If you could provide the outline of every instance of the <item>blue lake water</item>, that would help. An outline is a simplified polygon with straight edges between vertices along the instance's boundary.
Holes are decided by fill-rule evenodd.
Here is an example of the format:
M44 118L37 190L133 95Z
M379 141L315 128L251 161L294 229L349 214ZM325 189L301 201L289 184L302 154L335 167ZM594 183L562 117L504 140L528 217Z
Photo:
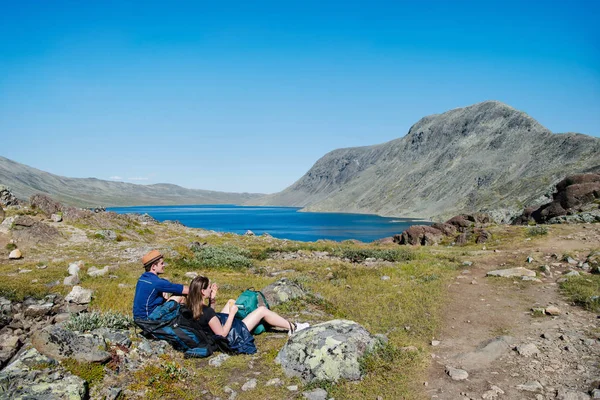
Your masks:
M412 219L379 217L375 215L359 214L298 212L299 208L291 207L271 207L220 205L184 205L182 206L156 206L114 207L106 209L120 213L147 213L159 221L176 220L189 227L242 234L251 229L257 236L266 232L276 238L303 241L315 241L321 239L326 239L338 241L353 239L368 242L400 233L411 225L429 223Z

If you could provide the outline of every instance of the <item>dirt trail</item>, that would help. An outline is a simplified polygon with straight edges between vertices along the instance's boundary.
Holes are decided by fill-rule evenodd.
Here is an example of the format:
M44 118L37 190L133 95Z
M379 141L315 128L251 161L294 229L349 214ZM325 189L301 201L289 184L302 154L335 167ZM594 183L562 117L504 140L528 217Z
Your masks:
M600 388L600 316L570 304L560 293L556 282L566 270L578 268L561 261L562 255L567 252L579 260L584 260L591 250L600 248L600 226L590 224L555 227L547 238L524 241L513 248L500 248L495 251L478 251L464 259L474 262L448 288L449 296L440 337L432 341L432 363L424 389L427 398L439 399L587 399L594 389ZM490 270L518 267L539 271L540 265L550 265L552 277L541 277L542 283L524 282L517 278L490 278L485 275ZM533 316L532 307L546 307L551 304L559 308L560 316ZM466 380L453 380L448 373L448 367L462 369L468 373ZM528 264L526 260L530 255L535 260Z

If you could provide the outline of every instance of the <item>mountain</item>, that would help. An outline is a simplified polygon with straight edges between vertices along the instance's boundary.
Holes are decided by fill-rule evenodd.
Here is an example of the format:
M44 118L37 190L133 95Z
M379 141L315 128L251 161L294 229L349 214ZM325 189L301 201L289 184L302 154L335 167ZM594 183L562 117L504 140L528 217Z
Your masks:
M378 145L334 150L319 159L309 171L295 183L281 192L249 201L253 204L297 206L309 211L322 211L372 213L383 215L442 219L462 212L491 211L497 219L505 219L518 213L525 206L538 204L548 199L553 185L570 173L600 171L600 139L576 133L554 134L525 113L497 101L487 101L475 105L425 117L412 126L406 136Z
M109 206L158 205L204 204L239 204L264 195L247 193L230 193L204 190L188 189L176 185L168 184L143 185L102 180L94 178L68 178L49 173L21 164L0 156L0 184L8 186L16 197L25 200L35 193L44 193L61 202L71 205L84 207Z

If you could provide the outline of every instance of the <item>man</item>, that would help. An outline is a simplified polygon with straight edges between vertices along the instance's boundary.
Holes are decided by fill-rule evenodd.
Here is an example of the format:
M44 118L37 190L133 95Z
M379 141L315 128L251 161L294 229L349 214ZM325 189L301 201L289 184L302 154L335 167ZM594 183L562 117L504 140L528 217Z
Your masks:
M160 278L159 275L164 273L165 263L162 255L158 250L153 250L142 257L142 261L145 271L140 277L137 282L133 305L133 310L134 320L159 320L172 317L171 313L176 309L173 302L181 303L185 298L181 295L187 295L189 290L188 286L179 284L174 284L165 279ZM173 296L169 294L174 294L179 296Z

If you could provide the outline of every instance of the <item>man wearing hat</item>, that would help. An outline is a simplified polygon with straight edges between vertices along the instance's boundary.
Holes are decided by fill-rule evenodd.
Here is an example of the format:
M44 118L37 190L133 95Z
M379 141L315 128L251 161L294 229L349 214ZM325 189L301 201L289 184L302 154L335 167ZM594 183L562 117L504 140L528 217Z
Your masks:
M165 265L162 254L158 250L153 250L142 257L142 261L145 271L140 277L137 282L133 305L133 311L134 319L151 320L161 319L174 308L173 303L169 304L172 301L180 302L185 299L180 295L187 295L189 288L185 285L171 283L171 282L158 276L164 272ZM167 293L178 295L168 297Z

